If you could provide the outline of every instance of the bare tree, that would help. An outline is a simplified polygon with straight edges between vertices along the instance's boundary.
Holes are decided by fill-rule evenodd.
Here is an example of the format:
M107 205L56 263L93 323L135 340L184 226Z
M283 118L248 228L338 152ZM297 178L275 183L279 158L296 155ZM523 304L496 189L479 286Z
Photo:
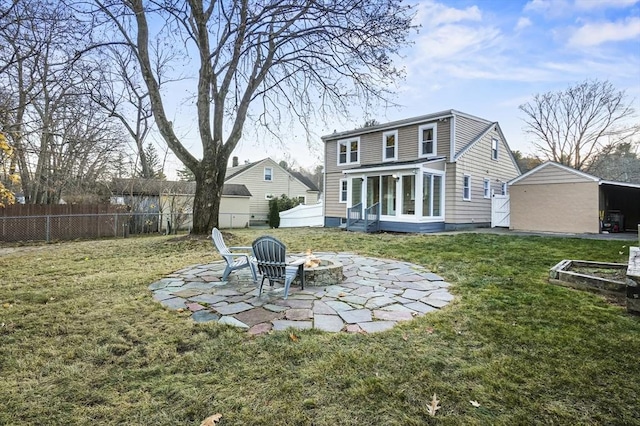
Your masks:
M532 101L518 107L525 115L525 132L534 138L533 143L541 157L587 172L595 156L606 152L625 142L638 133L638 126L628 126L627 122L635 113L626 99L625 92L616 90L610 82L594 80L581 83L561 91L535 95Z
M218 224L219 206L228 160L241 137L246 118L253 115L266 127L278 124L284 116L295 116L307 129L314 114L347 114L354 103L370 104L387 99L393 84L403 73L394 67L391 57L406 44L413 13L398 0L342 0L295 2L280 1L222 0L218 1L190 0L185 1L93 0L97 8L91 12L95 22L105 16L138 59L159 131L172 151L196 177L193 234L205 234ZM173 37L181 39L186 49L198 56L196 103L197 124L202 147L202 158L198 159L179 139L166 112L166 99L159 87L159 79L153 68L154 59L159 53L152 48L163 44L153 43L154 37ZM165 24L160 29L149 22Z

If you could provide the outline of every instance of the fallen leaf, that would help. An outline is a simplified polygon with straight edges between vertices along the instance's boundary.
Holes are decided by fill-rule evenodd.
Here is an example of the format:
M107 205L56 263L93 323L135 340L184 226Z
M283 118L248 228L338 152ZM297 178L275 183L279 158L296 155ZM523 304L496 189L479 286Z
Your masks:
M347 294L343 292L342 292L337 296L342 297L348 296L347 295Z
M208 417L204 420L202 422L200 426L214 426L219 422L222 417L222 414L218 413Z
M294 342L298 342L299 339L293 332L289 334L290 339Z
M429 334L433 334L434 330L434 328L430 327L429 326L426 330L427 333Z
M430 404L428 407L428 413L433 417L435 417L436 413L436 411L440 409L441 408L439 405L440 401L437 398L436 394L434 393Z
M180 313L184 312L184 309L182 308L180 308L176 310L178 311L176 312Z
M5 308L10 308L12 305L9 303L4 303L3 306Z
M474 400L470 400L470 402L473 406L477 408L478 407L480 407L480 403Z
M403 334L402 338L405 342L406 340L407 342L408 338L407 334Z

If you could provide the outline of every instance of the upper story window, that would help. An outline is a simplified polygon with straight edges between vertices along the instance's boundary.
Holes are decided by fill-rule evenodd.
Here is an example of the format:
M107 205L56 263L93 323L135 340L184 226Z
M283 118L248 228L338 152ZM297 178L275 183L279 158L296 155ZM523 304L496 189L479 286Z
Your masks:
M273 181L273 168L269 167L265 167L264 170L264 181Z
M472 200L471 199L471 177L467 175L466 174L463 178L463 200L468 201Z
M493 138L492 141L491 158L494 160L498 160L499 148L499 143L498 139Z
M346 203L347 201L348 190L347 179L341 179L340 182L339 203Z
M434 122L434 124L423 125L419 127L419 157L424 157L433 156L437 154L437 126Z
M356 164L359 163L360 143L360 138L353 138L355 139L342 140L338 141L338 165Z
M393 130L395 131L384 132L382 136L383 152L383 161L388 161L397 160L398 130Z

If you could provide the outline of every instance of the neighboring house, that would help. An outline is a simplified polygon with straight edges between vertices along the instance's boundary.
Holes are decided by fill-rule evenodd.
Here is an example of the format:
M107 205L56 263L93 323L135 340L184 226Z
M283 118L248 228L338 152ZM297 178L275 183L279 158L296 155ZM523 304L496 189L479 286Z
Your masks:
M347 217L363 217L363 210L379 212L379 221L374 229L401 232L429 232L460 229L471 227L489 226L491 221L491 195L507 192L507 182L521 174L498 123L453 110L436 113L329 135L321 137L325 144L325 165L324 206L325 226L340 226L347 223Z
M250 206L252 224L263 224L267 222L269 209L269 200L282 195L300 200L301 204L316 204L318 200L319 189L309 179L297 172L290 172L283 168L277 163L269 158L248 164L238 165L237 157L233 157L233 167L227 169L226 173L225 184L244 184L252 194Z
M594 176L554 162L547 162L509 182L510 202L510 228L516 230L570 233L598 233L604 230L610 232L637 231L640 220L640 184L636 184L603 180Z
M195 182L175 181L165 181L150 179L118 179L113 182L111 204L121 204L129 206L131 213L138 213L131 219L141 223L149 228L149 232L162 232L189 229L192 225L192 213L195 190ZM234 184L224 184L218 219L220 228L231 228L248 227L250 219L250 205L251 193L244 185Z

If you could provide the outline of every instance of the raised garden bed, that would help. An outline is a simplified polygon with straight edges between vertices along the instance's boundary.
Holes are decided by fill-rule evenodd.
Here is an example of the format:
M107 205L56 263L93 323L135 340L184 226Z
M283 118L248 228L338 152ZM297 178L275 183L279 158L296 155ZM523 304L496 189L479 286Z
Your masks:
M554 284L593 292L614 297L621 300L626 299L626 282L627 264L598 262L578 260L563 260L550 270L550 277L549 281Z

